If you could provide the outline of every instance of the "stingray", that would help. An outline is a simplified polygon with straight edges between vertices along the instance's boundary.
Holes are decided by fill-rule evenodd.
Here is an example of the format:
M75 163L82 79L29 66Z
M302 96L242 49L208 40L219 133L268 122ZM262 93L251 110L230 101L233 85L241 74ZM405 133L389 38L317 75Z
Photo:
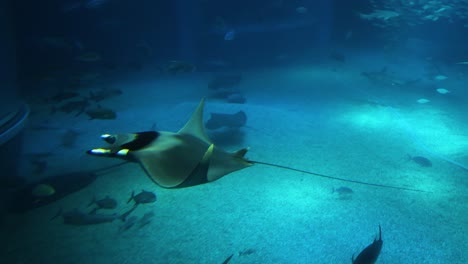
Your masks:
M213 130L218 129L223 127L232 128L239 128L246 125L247 120L247 116L244 111L240 111L238 112L233 114L215 113L211 113L211 117L210 118L206 123L205 125L207 129Z
M249 148L243 148L234 152L227 152L214 145L207 135L203 123L203 113L205 100L203 98L185 126L177 132L157 131L149 131L120 134L104 134L100 136L108 145L104 147L96 148L87 151L87 154L104 157L117 158L139 163L153 181L160 186L166 188L176 188L187 187L215 181L228 174L258 164L266 165L330 179L367 185L405 190L420 191L415 189L360 181L330 176L271 163L260 161L255 161L244 158Z
M124 158L122 159L138 162L154 182L163 187L168 188L186 187L214 181L230 173L254 165L244 157L248 150L244 148L232 153L227 152L215 146L207 136L202 122L204 105L204 98L198 106L190 119L179 132L151 131L123 134L105 134L100 137L108 143L109 147L98 148L87 151L88 154L99 156Z

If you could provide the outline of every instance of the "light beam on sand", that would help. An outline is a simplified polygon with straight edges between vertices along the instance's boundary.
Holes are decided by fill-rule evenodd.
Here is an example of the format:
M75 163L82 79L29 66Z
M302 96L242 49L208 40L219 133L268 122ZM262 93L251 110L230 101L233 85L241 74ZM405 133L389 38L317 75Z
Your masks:
M439 109L431 108L418 109L410 111L404 111L390 107L381 107L377 108L373 107L357 107L350 111L346 112L342 117L343 121L350 124L357 129L376 129L380 130L385 129L389 132L396 129L405 132L416 146L422 151L426 152L432 156L446 161L463 169L468 170L467 166L451 159L447 156L458 156L468 151L468 137L461 132L465 130L460 123L453 119L445 112Z

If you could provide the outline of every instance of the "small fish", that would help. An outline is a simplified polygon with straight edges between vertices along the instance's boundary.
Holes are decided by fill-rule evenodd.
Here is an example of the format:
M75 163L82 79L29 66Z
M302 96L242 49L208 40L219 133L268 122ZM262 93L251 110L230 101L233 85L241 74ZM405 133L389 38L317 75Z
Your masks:
M152 203L156 201L157 199L156 195L152 192L151 192L143 190L141 192L136 195L135 196L133 191L131 195L131 196L127 202L128 203L132 201L133 200L135 201L136 205L141 204L148 203Z
M335 188L332 189L332 193L334 193L338 194L338 199L341 200L348 200L352 199L353 191L351 188L343 186L340 187L335 189Z
M39 184L33 188L32 191L32 195L36 197L45 197L52 196L56 192L54 187L48 184Z
M432 162L428 159L424 157L420 156L412 156L408 154L408 158L418 164L422 167L432 167Z
M53 106L51 112L52 114L58 112L56 111L60 111L68 114L76 111L77 112L75 115L75 116L79 116L80 114L84 112L85 109L89 104L88 100L80 100L78 101L70 101L57 107L55 106Z
M434 80L441 81L448 79L448 77L444 75L438 75L434 77Z
M374 239L373 243L368 246L363 250L362 250L356 258L352 257L352 264L374 264L377 260L382 248L383 244L382 238L381 235L381 227L379 224L379 239Z
M107 108L97 107L99 108L89 109L86 112L86 113L90 118L90 120L97 119L105 120L109 120L116 119L116 113L114 110Z
M256 250L252 248L249 248L242 251L239 251L239 256L245 256L254 254L256 251Z
M430 102L430 100L423 98L421 98L416 101L420 104L425 104Z
M236 34L235 30L231 29L232 30L227 31L224 36L224 40L227 41L231 41L235 39L236 35Z
M74 129L68 129L60 136L61 146L62 146L66 148L71 148L75 146L75 143L78 138L80 134L80 133L78 130Z
M340 187L335 189L335 188L332 189L332 193L345 194L352 194L353 192L353 190L351 188L342 186Z
M99 102L106 99L121 95L122 93L123 92L119 89L100 89L102 90L90 91L90 96L89 94L88 99L95 102Z
M64 91L56 94L47 99L46 101L50 102L54 102L56 103L73 98L80 96L80 94L76 92L68 91Z
M299 14L304 14L308 13L308 9L307 8L303 6L300 6L296 8L296 12Z
M175 61L170 61L169 64L166 68L166 70L167 72L172 74L185 73L195 72L196 71L196 67L192 64L186 62L173 60Z
M442 88L437 88L436 91L441 94L446 94L450 92L449 90Z

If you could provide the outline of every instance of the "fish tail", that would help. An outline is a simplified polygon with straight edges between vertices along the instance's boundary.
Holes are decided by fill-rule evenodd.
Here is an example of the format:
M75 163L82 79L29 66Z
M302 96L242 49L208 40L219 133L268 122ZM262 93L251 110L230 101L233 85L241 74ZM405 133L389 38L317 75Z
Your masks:
M332 187L332 194L335 193L335 189L336 188Z
M133 190L131 196L128 200L127 203L130 203L134 198L134 192Z

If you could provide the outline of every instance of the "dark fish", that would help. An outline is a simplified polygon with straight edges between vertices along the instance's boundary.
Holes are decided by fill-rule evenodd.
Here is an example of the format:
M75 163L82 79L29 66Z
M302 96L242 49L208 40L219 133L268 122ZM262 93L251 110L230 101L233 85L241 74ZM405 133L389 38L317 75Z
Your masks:
M368 246L362 251L359 254L356 258L352 257L352 264L373 264L376 262L379 255L381 251L383 244L383 242L381 236L381 227L379 224L379 238L378 240L374 239L374 242Z
M196 71L196 67L192 64L186 62L180 61L170 61L168 67L167 65L166 71L172 74L184 73L188 73Z
M117 206L117 201L114 199L107 196L105 198L97 200L95 196L94 196L90 203L89 202L88 207L94 204L97 206L97 207L93 209L90 213L94 213L99 209L115 209Z
M332 193L336 193L335 192L339 194L340 195L348 194L352 194L353 192L353 190L351 188L342 186L341 187L334 189L336 188L333 188Z
M98 107L99 108L90 109L86 111L86 113L90 118L90 120L95 119L101 119L105 120L105 119L109 120L117 118L116 117L116 112L113 110L108 108L104 108Z
M76 129L67 129L63 134L61 137L61 146L65 147L66 148L71 148L75 146L75 143L77 139L80 134Z
M252 248L249 248L242 251L239 251L239 256L244 256L253 254L257 251L256 250Z
M223 127L234 128L239 128L246 125L247 120L247 116L244 111L240 111L234 114L233 114L211 113L211 116L209 120L205 123L206 128L211 130L218 129Z
M88 100L84 99L84 100L75 101L71 101L66 103L62 105L57 107L55 106L52 107L52 109L51 113L54 113L58 111L64 112L68 114L76 111L77 112L75 116L78 116L85 111L85 108L90 105L89 104Z
M332 189L332 193L337 193L338 195L338 199L343 200L348 200L352 199L353 191L351 188L342 186L340 187L335 189L335 188Z
M106 99L121 95L122 93L122 91L118 89L102 89L100 90L94 91L90 91L90 96L89 94L88 99L95 102L99 102Z
M135 201L136 205L141 204L147 203L151 203L155 202L157 198L155 194L152 192L150 192L142 190L141 192L136 195L135 196L133 191L128 201L127 203L128 203L133 200Z
M432 167L432 162L428 159L424 157L420 156L412 156L408 154L408 158L418 164L423 167Z
M94 214L88 214L81 211L75 208L74 210L66 212L59 211L51 220L56 218L62 216L64 224L73 225L90 225L104 223L112 222L117 219L121 217L117 214L106 215Z
M62 92L60 92L49 98L46 100L48 101L57 103L62 101L80 96L80 94L76 92L66 91Z

